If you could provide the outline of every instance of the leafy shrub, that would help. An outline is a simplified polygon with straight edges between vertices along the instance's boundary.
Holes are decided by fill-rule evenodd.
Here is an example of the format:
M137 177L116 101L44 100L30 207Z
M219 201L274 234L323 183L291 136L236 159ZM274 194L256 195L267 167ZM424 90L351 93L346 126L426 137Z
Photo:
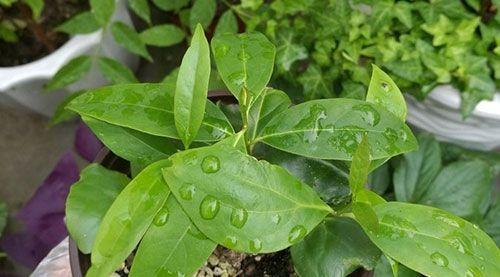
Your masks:
M20 29L25 28L27 24L26 19L20 18L11 18L4 15L4 9L10 8L14 5L20 5L24 4L28 6L31 11L32 15L32 19L37 20L39 17L44 7L44 3L43 0L0 0L0 40L7 42L18 42L18 37L16 31Z
M428 276L455 276L457 272L473 276L494 276L499 274L500 253L493 240L476 226L446 211L428 206L398 202L388 202L365 186L369 173L393 156L417 150L417 140L405 123L406 107L402 94L387 74L375 66L366 100L340 98L309 101L293 106L286 93L267 87L274 66L275 48L261 33L219 34L210 43L220 77L239 103L242 130L237 133L220 107L206 100L211 68L210 51L202 26L198 24L175 81L159 84L125 84L90 90L72 100L66 107L79 114L100 139L116 154L130 161L134 170L133 179L95 164L85 169L79 182L72 187L67 205L67 224L80 249L91 254L92 265L86 276L108 276L137 248L130 276L191 276L205 261L218 244L237 251L252 253L270 253L290 247L296 270L302 276L346 275L358 267L374 268L382 252L386 257L378 268L382 272L389 263L397 273L399 263ZM314 163L330 169L342 167L343 161L351 163L348 175L338 170L330 176L308 172Z

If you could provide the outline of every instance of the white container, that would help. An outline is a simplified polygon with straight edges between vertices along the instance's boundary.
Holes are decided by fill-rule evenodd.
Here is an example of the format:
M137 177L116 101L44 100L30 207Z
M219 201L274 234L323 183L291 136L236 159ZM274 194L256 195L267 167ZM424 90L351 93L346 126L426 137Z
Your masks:
M58 104L68 93L87 88L97 87L107 84L106 80L101 76L95 65L83 79L73 84L62 90L43 92L43 85L54 76L57 71L69 61L77 56L85 54L92 55L98 50L100 55L113 58L126 65L133 70L137 67L139 58L115 43L110 33L105 33L101 30L85 35L76 35L54 52L36 61L22 65L10 67L0 67L0 103L10 105L14 105L19 104L44 115L51 116ZM118 0L115 13L113 19L115 21L121 21L132 26L132 22L126 6L126 1Z
M492 101L481 101L469 117L464 121L460 112L460 94L456 89L449 85L436 87L428 96L424 101L420 102L409 96L406 97L408 105L408 114L407 118L408 122L420 129L435 134L437 138L446 141L455 143L471 149L484 150L500 150L500 93L496 93Z

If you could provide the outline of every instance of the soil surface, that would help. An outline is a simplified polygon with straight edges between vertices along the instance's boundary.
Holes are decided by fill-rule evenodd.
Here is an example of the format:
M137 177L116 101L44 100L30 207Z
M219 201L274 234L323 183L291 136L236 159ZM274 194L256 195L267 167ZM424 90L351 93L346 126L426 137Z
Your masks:
M19 39L18 42L6 42L0 39L0 67L14 66L29 63L49 54L54 51L62 45L69 39L69 35L52 31L58 26L74 15L89 9L88 0L44 0L45 6L40 18L36 21L32 19L31 10L24 4L20 1L9 8L0 7L0 21L7 20L11 22L17 22L18 26L25 26L19 29L16 33Z

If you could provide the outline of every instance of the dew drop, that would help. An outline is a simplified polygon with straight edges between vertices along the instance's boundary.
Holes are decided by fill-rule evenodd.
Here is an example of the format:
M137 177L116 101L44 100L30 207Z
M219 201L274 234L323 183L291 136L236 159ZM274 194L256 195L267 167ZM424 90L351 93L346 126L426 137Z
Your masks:
M452 217L446 213L439 211L435 211L432 215L433 218L449 225L457 228L461 227L463 224L460 223Z
M449 262L447 258L445 256L438 252L433 252L430 257L432 262L437 265L443 267L447 267Z
M180 197L185 200L192 200L193 196L195 193L195 187L191 184L184 184L179 190Z
M248 212L244 209L237 208L239 209L233 209L231 216L230 221L233 226L237 228L242 228L245 224L247 222L248 216Z
M451 246L459 251L459 252L464 253L471 253L472 251L472 243L469 239L468 237L467 237L459 231L456 231L444 237L444 239L448 240Z
M162 208L155 217L153 221L153 224L157 226L161 226L165 225L167 221L169 216L169 212L167 208Z
M362 104L353 107L353 110L360 112L362 120L372 127L377 126L380 121L380 114L371 106L367 104Z
M220 161L216 156L210 155L204 158L201 165L202 171L206 173L216 173L220 168Z
M465 275L467 277L482 277L483 275L480 269L474 266L473 267L469 267Z
M297 242L303 238L307 233L307 231L305 227L301 225L296 225L298 226L293 227L290 232L288 238L289 242L292 243L292 244Z
M362 132L363 130L356 126L352 125L348 125L339 128L328 140L329 145L331 146L336 150L343 153L354 153L362 139Z
M272 216L271 220L275 225L276 223L276 225L280 223L281 219L281 216L278 214L276 214Z
M249 241L249 246L250 250L254 253L258 253L262 248L262 244L261 240L257 239L256 239Z
M250 58L251 60L251 55L249 54L245 51L242 51L238 53L238 59L241 61L245 62L249 60Z
M197 153L195 152L189 152L184 155L183 160L184 164L188 165L193 165L197 163L198 159Z
M209 219L213 219L218 213L220 208L220 204L218 200L212 196L208 195L202 200L202 201L200 205L200 209L199 209L201 217L208 220Z
M236 247L238 241L236 237L232 236L226 236L226 238L224 240L225 246L229 248L233 248Z

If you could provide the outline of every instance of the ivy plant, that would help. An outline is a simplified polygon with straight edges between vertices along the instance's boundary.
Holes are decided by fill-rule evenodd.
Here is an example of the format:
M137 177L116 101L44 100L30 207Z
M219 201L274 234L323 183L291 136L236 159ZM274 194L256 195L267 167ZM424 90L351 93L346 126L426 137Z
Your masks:
M346 276L358 267L386 269L377 264L383 252L385 264L390 264L396 273L399 267L431 276L497 276L500 272L500 252L493 240L475 225L444 210L426 205L387 201L366 186L369 172L382 165L388 158L417 149L417 140L405 122L406 106L399 90L387 74L375 66L366 100L340 98L315 100L293 105L285 92L267 86L271 77L276 51L274 45L261 33L223 34L214 37L210 44L218 73L238 103L241 129L235 130L221 108L206 99L211 60L208 43L201 24L195 27L191 44L184 57L176 81L157 84L124 84L89 90L71 101L66 107L79 114L106 146L117 155L130 161L134 171L132 179L94 164L83 171L80 181L72 187L66 209L68 229L83 253L91 253L91 266L86 276L110 276L135 249L130 276L192 276L218 245L240 252L253 253L270 253L290 248L296 272L301 276Z
M451 84L461 92L461 109L464 116L469 115L479 101L492 98L500 86L500 24L499 1L470 0L466 1L430 0L409 1L395 0L317 0L313 1L297 0L242 1L230 6L245 23L247 30L261 30L278 45L276 64L276 77L291 83L303 92L301 96L307 99L335 97L363 98L370 80L370 63L377 63L394 78L404 91L422 99L434 88L441 84Z

